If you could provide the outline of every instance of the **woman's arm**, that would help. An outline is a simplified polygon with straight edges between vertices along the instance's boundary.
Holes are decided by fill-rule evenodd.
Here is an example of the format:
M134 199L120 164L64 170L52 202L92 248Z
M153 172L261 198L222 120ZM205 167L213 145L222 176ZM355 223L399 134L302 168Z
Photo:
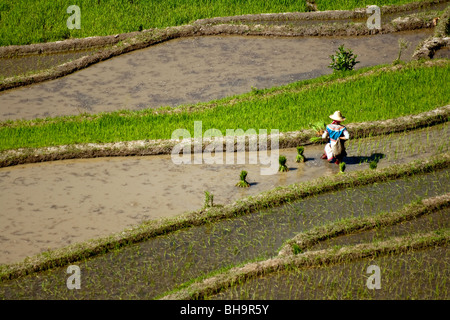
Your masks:
M344 137L341 136L340 139L344 140L348 140L349 138L349 134L346 128L345 130L344 128L343 135L344 133Z

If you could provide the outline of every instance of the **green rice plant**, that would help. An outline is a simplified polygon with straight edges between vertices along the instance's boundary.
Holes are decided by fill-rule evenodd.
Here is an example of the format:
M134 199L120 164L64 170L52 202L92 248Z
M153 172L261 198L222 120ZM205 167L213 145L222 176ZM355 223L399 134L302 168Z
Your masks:
M310 141L314 143L322 140L322 135L326 129L326 123L322 121L321 121L310 124L309 123L309 127L313 129L316 133L319 136L315 137L311 137L310 140Z
M335 55L331 55L330 57L332 61L328 67L333 69L335 71L346 71L353 70L354 66L360 61L356 61L357 55L353 54L352 50L348 49L349 50L345 49L344 45L342 45L338 47L338 49Z
M320 137L311 137L310 140L310 142L314 143L322 140L322 138Z
M248 175L247 171L243 170L242 170L240 174L240 180L236 185L236 186L246 188L246 187L250 187L250 184L246 181L247 173Z
M376 160L372 160L374 161L371 161L369 165L370 169L376 169L377 167L378 162Z
M225 16L248 14L288 12L304 12L317 9L321 11L328 10L348 10L356 8L363 8L372 4L378 5L399 4L414 2L419 0L315 0L313 6L307 5L306 1L286 0L259 1L255 0L172 0L161 1L113 0L104 1L98 0L78 0L74 3L64 0L54 0L50 2L46 0L34 0L30 8L30 1L22 0L0 1L0 46L19 44L27 44L93 36L108 35L136 31L153 28L162 28L190 23L198 19ZM76 4L81 8L81 29L68 30L65 23L69 15L65 11L70 4Z
M305 158L303 154L304 150L304 147L302 146L297 146L297 153L298 153L296 157L296 161L297 163L304 162L305 162Z
M289 171L289 169L286 165L287 160L285 156L281 155L279 157L279 171L281 172L285 172Z
M207 191L204 191L205 195L205 197L204 208L213 207L214 205L213 201L214 197L215 196L211 193Z
M251 86L251 90L253 94L258 95L260 95L264 93L264 90L263 89L259 89L255 87Z
M344 162L340 162L339 165L340 173L344 173L344 172L346 168L346 163Z
M305 3L301 1L286 1L278 0L268 1L246 0L167 0L163 1L133 0L78 0L74 3L64 0L33 0L32 5L26 0L0 1L0 46L19 44L27 44L93 36L111 35L153 28L163 28L171 26L177 26L190 23L198 19L225 16L274 12L286 12L305 11ZM70 15L66 13L67 7L73 3L81 8L81 29L67 30L66 21Z
M303 252L303 251L298 244L294 243L293 242L292 246L294 254L296 255Z
M65 0L54 0L50 2L46 0L34 0L31 8L29 1L24 0L0 1L0 46L26 44L85 37L117 34L153 28L162 28L190 23L198 19L247 14L289 12L303 12L312 10L311 6L307 6L306 1L284 0L263 1L251 0L171 0L161 1L111 0L105 1L97 0L77 0L76 3L71 3ZM357 8L363 8L367 5L374 4L380 5L409 3L417 0L375 0L371 1L359 0L315 0L313 7L321 11L326 10L347 10ZM70 4L77 4L81 10L81 29L68 30L65 22L70 15L65 12Z
M326 129L326 123L322 121L318 121L320 122L316 122L309 125L318 135L322 135L323 133Z

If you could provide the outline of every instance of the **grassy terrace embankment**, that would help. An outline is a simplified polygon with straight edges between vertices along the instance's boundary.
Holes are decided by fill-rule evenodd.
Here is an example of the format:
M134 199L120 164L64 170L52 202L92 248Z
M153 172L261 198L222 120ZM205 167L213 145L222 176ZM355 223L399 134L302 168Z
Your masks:
M219 0L210 1L206 0L179 0L157 1L131 0L80 0L76 2L81 10L81 29L69 30L66 26L66 21L71 14L66 13L67 8L74 3L67 0L58 0L52 1L36 0L31 7L29 1L19 0L15 1L1 1L0 6L0 46L28 44L62 40L70 38L80 38L118 34L152 28L161 28L186 24L198 19L226 16L278 12L303 12L307 11L306 1L302 0L283 1L279 0L266 1L248 0L235 0L231 1ZM367 5L399 5L417 2L427 3L431 1L407 0L338 0L334 1L326 0L315 0L318 10L349 10L357 8L363 8Z
M23 121L6 121L0 124L0 151L21 148L32 148L85 143L101 143L153 139L171 139L173 130L186 128L194 136L194 121L202 121L203 134L208 129L219 129L224 136L228 128L239 128L245 131L249 129L277 129L281 132L295 131L310 128L310 124L319 121L328 121L328 115L339 109L346 117L348 123L381 120L428 111L448 104L450 100L450 76L448 59L431 63L415 62L404 65L384 67L378 66L340 74L334 74L310 80L297 82L286 86L263 90L254 90L250 93L192 106L177 108L148 109L140 111L122 111L92 115L86 114L75 116Z

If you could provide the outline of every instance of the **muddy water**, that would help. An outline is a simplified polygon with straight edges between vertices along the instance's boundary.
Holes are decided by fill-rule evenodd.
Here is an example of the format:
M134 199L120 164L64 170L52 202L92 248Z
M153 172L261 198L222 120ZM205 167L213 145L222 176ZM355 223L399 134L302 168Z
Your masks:
M301 164L295 163L296 149L285 149L279 152L288 158L289 173L261 176L261 162L250 165L248 160L242 164L212 165L177 165L172 162L171 155L143 157L107 158L62 161L25 165L0 169L0 201L2 208L0 215L0 263L8 263L51 248L55 248L120 231L144 220L173 216L201 208L204 200L204 191L208 189L214 196L214 204L227 204L240 198L257 194L275 187L313 179L322 176L338 174L338 166L319 159L323 151L323 146L307 146L304 154L308 161ZM382 157L378 167L429 157L437 152L449 152L450 127L446 124L410 133L348 142L347 172L369 168L366 162ZM235 187L241 170L249 171L247 180L253 185L248 189Z
M445 58L450 59L450 46L446 46L446 47L441 48L434 54L434 58Z
M97 49L89 49L91 50L72 51L61 53L35 55L31 55L9 59L7 58L0 58L0 77L12 77L18 75L25 74L28 72L48 69L93 53Z
M170 106L207 101L250 91L251 87L264 88L276 86L331 73L329 56L334 53L341 44L352 49L358 56L357 68L379 64L390 63L398 57L398 39L404 38L411 42L409 49L404 52L402 58L407 61L418 43L434 32L430 29L417 31L359 37L325 38L274 38L231 36L223 37L196 37L175 40L113 58L59 79L0 93L0 120L23 118L27 119L76 114L83 112L95 113L123 109L135 110L149 107Z

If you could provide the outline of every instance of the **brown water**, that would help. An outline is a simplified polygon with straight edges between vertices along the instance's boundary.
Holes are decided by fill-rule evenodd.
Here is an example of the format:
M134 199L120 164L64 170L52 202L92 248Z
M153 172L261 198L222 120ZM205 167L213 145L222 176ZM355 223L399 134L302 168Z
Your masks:
M247 37L243 36L209 37L195 37L174 40L120 56L97 64L62 78L0 93L0 120L23 118L27 119L78 114L82 112L94 113L124 109L136 110L149 107L170 106L208 101L250 91L251 87L264 88L276 86L331 73L328 67L330 60L329 56L335 53L339 45L343 44L354 51L361 63L357 64L357 68L388 63L396 59L398 54L398 40L402 37L412 43L401 58L408 61L416 45L433 33L432 29L422 30L360 37L284 38Z
M290 172L265 175L260 175L261 164L248 164L210 165L174 165L170 155L141 157L103 158L59 161L0 168L0 201L2 208L0 215L0 263L9 263L51 248L55 248L120 231L145 220L176 216L184 212L200 209L203 205L205 189L213 194L215 204L227 204L240 198L254 195L277 186L286 185L338 173L338 166L320 159L324 146L306 146L304 154L308 161L300 164L295 163L296 152L294 148L281 150L280 154L287 156ZM409 161L419 158L426 158L438 152L449 152L450 132L448 125L444 124L415 132L348 142L347 172L369 168L367 163L358 163L373 160L376 156L383 157L378 164L380 168L391 164ZM240 170L248 171L247 179L251 184L251 188L237 188Z
M444 46L446 47L441 48L435 53L434 58L445 58L450 59L450 47L448 46Z
M25 74L28 72L48 69L93 53L99 49L89 49L91 50L72 51L59 53L32 55L10 58L0 58L0 77L12 77L18 75Z

